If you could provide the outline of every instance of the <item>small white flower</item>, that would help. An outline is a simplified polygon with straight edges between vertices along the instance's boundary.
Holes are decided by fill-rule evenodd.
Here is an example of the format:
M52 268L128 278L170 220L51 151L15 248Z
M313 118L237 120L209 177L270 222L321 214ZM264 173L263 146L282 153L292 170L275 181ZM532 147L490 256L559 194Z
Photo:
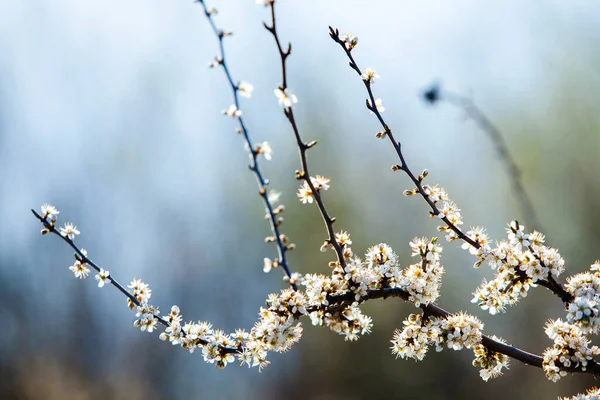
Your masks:
M275 191L271 190L268 194L268 201L272 204L274 204L278 202L280 198L282 193L280 192Z
M232 104L227 110L223 110L222 113L232 118L240 117L242 115L242 111L237 108L235 104Z
M311 191L310 187L307 182L304 182L297 192L297 195L300 200L303 204L309 203L312 204L313 202L312 189Z
M350 51L357 45L358 41L358 37L355 36L351 33L346 33L345 35L341 37L341 42L345 43L346 49Z
M98 274L96 274L95 278L98 282L98 287L103 287L108 281L110 276L110 272L101 268Z
M366 68L361 76L364 81L369 82L372 84L375 83L375 79L378 79L380 76L377 74L375 69L371 68Z
M42 217L50 222L52 222L56 221L56 217L59 213L59 211L53 206L47 203L41 207L42 215Z
M297 97L292 93L291 93L289 89L282 90L282 89L278 87L278 88L274 90L274 93L278 100L279 105L283 106L285 108L289 108L293 106L291 105L298 102L298 101Z
M259 144L256 148L256 153L258 154L262 154L266 160L270 161L272 158L272 154L273 152L271 147L269 143L265 141L261 144Z
M324 190L328 190L330 186L329 184L330 180L329 178L320 175L316 175L316 176L310 178L316 190L319 191L322 189Z
M377 110L377 111L381 113L385 111L385 107L383 106L383 102L381 98L377 98L376 100L375 98L375 107ZM371 104L370 100L368 100L368 103L370 107L372 107ZM371 111L369 112L372 114L375 112Z
M237 88L238 91L241 96L246 98L250 98L254 89L253 85L247 82L243 81L242 81L238 83Z
M59 230L62 236L66 237L71 240L72 240L76 237L75 236L80 234L80 231L71 223L65 223L64 227L59 228Z
M87 268L86 264L81 262L77 260L78 261L75 261L74 265L70 266L69 268L74 274L76 278L81 279L86 279L90 272L89 268Z
M266 257L265 256L264 261L263 271L266 273L271 272L269 271L273 268L273 264L272 260Z

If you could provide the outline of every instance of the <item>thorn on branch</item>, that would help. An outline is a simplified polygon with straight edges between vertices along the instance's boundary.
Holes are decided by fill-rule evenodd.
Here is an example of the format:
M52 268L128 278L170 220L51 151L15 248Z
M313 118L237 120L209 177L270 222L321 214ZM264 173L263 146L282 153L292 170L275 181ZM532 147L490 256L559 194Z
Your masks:
M274 28L270 26L265 22L263 22L263 27L264 25L265 29L272 33L273 33L273 30Z
M339 39L339 30L337 29L335 29L330 26L329 27L328 26L329 30L330 37L336 41L336 43Z

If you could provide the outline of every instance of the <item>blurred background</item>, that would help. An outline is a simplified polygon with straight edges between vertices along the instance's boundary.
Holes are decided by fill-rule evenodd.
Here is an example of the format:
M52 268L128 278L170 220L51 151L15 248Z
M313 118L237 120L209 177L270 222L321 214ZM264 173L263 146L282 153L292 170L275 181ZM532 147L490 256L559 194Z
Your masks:
M263 243L269 231L241 137L234 133L236 123L220 114L232 101L222 70L208 70L218 46L200 6L189 1L131 0L30 2L0 2L0 204L3 212L0 252L0 399L149 399L220 398L360 399L365 398L444 399L553 398L575 394L596 384L590 375L567 376L556 384L547 381L542 370L514 363L502 378L485 383L471 364L472 351L429 353L422 363L394 359L389 349L392 332L415 307L397 300L373 301L363 307L375 322L373 333L353 343L304 321L304 339L286 355L270 354L271 366L261 373L234 365L222 370L132 327L133 317L121 295L112 287L98 289L92 277L82 283L71 276L72 252L57 237L41 237L39 224L28 211L48 202L60 208L59 222L73 221L82 232L77 241L93 259L124 283L139 276L153 288L153 302L164 311L179 304L185 319L206 320L227 331L251 327L266 296L283 288L280 271L264 275L261 260L276 255L274 246ZM324 199L339 228L351 232L356 254L381 241L392 245L404 266L412 262L407 242L413 237L439 235L422 199L402 197L402 190L411 188L407 176L389 171L397 161L389 142L374 139L379 127L364 107L365 89L328 33L328 24L360 37L354 56L362 67L375 67L381 76L374 88L386 107L385 118L395 132L414 171L430 170L429 183L441 183L463 210L466 226L485 226L493 239L503 239L505 224L514 217L528 225L489 138L458 109L444 102L433 107L422 101L421 93L432 81L472 97L501 131L521 169L550 245L558 248L566 259L568 275L586 270L600 255L600 158L599 68L600 3L591 1L354 1L303 2L287 0L278 5L278 24L283 40L294 43L289 64L289 86L300 99L295 110L302 136L320 144L308 153L311 171L333 179ZM269 141L274 149L273 161L260 164L287 208L283 230L298 247L288 255L294 271L327 273L332 254L317 251L326 236L316 207L298 203L294 173L299 164L292 134L272 92L280 81L279 62L272 37L261 27L269 12L252 1L213 0L219 26L236 32L225 44L234 79L250 81L256 87L252 100L241 99L245 121L255 142ZM518 306L494 318L470 303L472 290L492 271L472 268L473 258L456 243L444 243L445 283L439 303L448 310L465 310L483 319L487 331L538 355L552 343L542 332L545 320L564 316L560 301L542 288L534 289Z

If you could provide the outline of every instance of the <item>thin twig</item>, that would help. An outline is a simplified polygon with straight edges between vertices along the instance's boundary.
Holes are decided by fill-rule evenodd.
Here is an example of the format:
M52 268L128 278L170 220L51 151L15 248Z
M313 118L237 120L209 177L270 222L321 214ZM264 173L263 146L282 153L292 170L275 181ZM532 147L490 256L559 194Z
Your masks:
M446 90L442 90L438 85L432 85L424 94L424 98L433 105L438 101L445 101L463 110L467 116L479 126L490 138L499 156L508 169L508 174L512 182L513 191L516 195L526 218L535 229L542 230L542 226L536 212L536 210L531 199L528 195L522 180L522 173L515 160L510 153L508 146L501 132L496 126L474 101L472 98Z
M367 108L376 116L384 131L393 146L400 161L400 165L396 168L405 172L415 185L418 192L431 208L431 213L436 216L440 215L440 211L424 190L419 179L417 179L407 164L401 148L401 143L395 139L391 130L384 120L381 114L375 105L375 97L372 90L372 83L368 80L362 79L368 94ZM564 302L572 301L573 297L550 275L548 280L540 280L536 282L545 287L555 294ZM345 52L349 60L349 66L360 76L362 76L362 72L355 61L350 50L346 46L345 42L340 38L338 29L329 28L331 37ZM469 237L450 221L445 217L442 219L450 229L456 233L459 238L477 249L481 248L481 244Z
M55 225L39 214L35 210L31 209L31 210L34 215L43 225L48 232L57 235L75 251L76 257L78 259L82 262L92 267L96 272L100 272L102 268L100 267L87 256L84 251L75 244L74 241L63 235L56 229ZM109 282L131 301L134 304L139 307L143 305L138 299L126 289L115 279L111 273L108 278ZM234 348L220 347L222 354L233 353L238 353L241 348ZM172 325L159 315L154 315L158 322L165 327L169 327ZM209 343L202 339L198 339L199 343L205 345ZM183 336L186 336L186 332L182 330Z
M435 216L440 216L440 211L436 205L425 192L420 181L411 170L408 165L402 152L401 143L395 139L392 131L385 122L381 114L375 105L375 98L371 88L371 82L363 79L363 82L367 91L370 101L367 101L367 108L374 113L384 130L386 135L393 146L400 161L399 169L405 172L416 187L418 192L428 204L431 209L431 214ZM354 60L350 50L347 49L345 44L339 36L339 31L329 27L332 39L342 47L350 61L349 65L361 77L362 72ZM470 238L458 227L451 222L447 217L442 217L442 221L461 239L473 246L479 249L479 244Z
M302 170L296 173L297 179L305 181L309 187L320 212L328 233L328 243L332 245L336 253L338 261L341 267L345 268L345 262L343 246L337 241L333 225L336 219L330 216L324 204L320 191L317 190L310 177L306 153L308 149L315 145L316 142L306 143L302 140L294 115L292 106L284 108L284 114L288 120L292 128L296 141L299 152ZM270 2L271 18L271 27L266 23L262 24L271 33L275 40L280 57L281 65L282 82L279 88L284 91L287 89L287 76L286 61L291 53L291 43L289 43L285 51L283 47L277 31L275 9L275 2Z
M268 192L267 188L268 182L262 174L257 160L259 153L253 150L253 145L250 139L248 131L241 116L237 116L239 124L239 131L243 136L249 153L250 161L249 168L255 175L259 188L259 193L263 200L267 211L267 215L273 235L274 241L277 245L278 257L277 262L283 269L289 281L290 286L297 291L297 285L291 280L292 276L291 270L285 253L291 248L284 243L283 236L279 229L280 221L278 221L272 204L268 197ZM232 91L234 103L237 109L240 109L239 105L238 86L234 82L226 62L223 40L225 36L222 30L217 27L213 19L213 14L203 0L197 0L203 6L205 14L219 43L220 55L218 59L223 69Z

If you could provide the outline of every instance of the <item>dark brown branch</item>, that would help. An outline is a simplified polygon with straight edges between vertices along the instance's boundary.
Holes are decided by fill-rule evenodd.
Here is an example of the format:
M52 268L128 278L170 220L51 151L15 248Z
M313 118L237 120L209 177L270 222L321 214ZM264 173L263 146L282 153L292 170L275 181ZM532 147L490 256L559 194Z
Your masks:
M342 268L345 268L345 263L343 246L337 241L333 225L335 218L330 216L325 206L320 192L315 186L310 178L306 153L308 149L312 147L314 143L307 144L303 141L296 123L292 107L285 107L284 114L291 125L299 152L302 170L297 172L297 179L305 181L309 187L320 212L328 233L328 241L333 247L336 253L338 261ZM270 2L271 16L271 25L264 23L265 28L271 33L275 40L281 63L282 82L279 88L284 91L287 89L287 73L286 62L291 53L291 42L284 51L277 31L275 9L275 2Z
M506 355L509 357L528 365L542 368L543 358L537 355L507 344L497 341L486 335L482 335L482 344L489 350ZM409 302L409 294L401 289L397 288L384 288L369 292L359 300L359 303L374 299L385 299L391 297L397 297ZM356 301L354 297L354 293L350 293L340 296L332 296L328 298L330 306L325 310L329 312L342 309ZM447 318L453 314L432 303L420 307L426 315L442 318ZM594 375L600 375L600 365L594 361L590 361L585 372L578 368L574 368L568 371L575 372L590 373ZM314 308L307 309L308 312L317 311L322 308Z
M499 342L487 336L482 335L482 344L491 351L497 352L508 356L525 364L541 368L543 360L540 356L527 352L516 347ZM329 305L312 306L307 308L307 313L318 311L334 314L340 312L357 301L352 291L342 295L334 296L328 296ZM50 233L57 235L73 249L81 260L99 272L101 268L86 256L74 242L57 231L54 225L41 216L36 211L31 210L34 215ZM394 297L400 298L405 301L409 301L409 294L400 288L383 288L370 291L359 299L357 303L363 303L370 300ZM427 315L446 319L451 313L432 303L427 305L421 305L421 310ZM141 305L138 300L113 278L112 273L109 278L110 283L137 306ZM600 375L600 364L590 361L585 372L578 368L573 368L568 371L572 372L589 373L595 375ZM222 354L237 353L243 352L244 348L241 344L238 348L220 347ZM169 327L170 323L159 316L155 317L164 327ZM293 316L297 319L301 318L304 314L294 313ZM206 341L199 339L199 344L206 345ZM186 332L182 331L184 337Z

